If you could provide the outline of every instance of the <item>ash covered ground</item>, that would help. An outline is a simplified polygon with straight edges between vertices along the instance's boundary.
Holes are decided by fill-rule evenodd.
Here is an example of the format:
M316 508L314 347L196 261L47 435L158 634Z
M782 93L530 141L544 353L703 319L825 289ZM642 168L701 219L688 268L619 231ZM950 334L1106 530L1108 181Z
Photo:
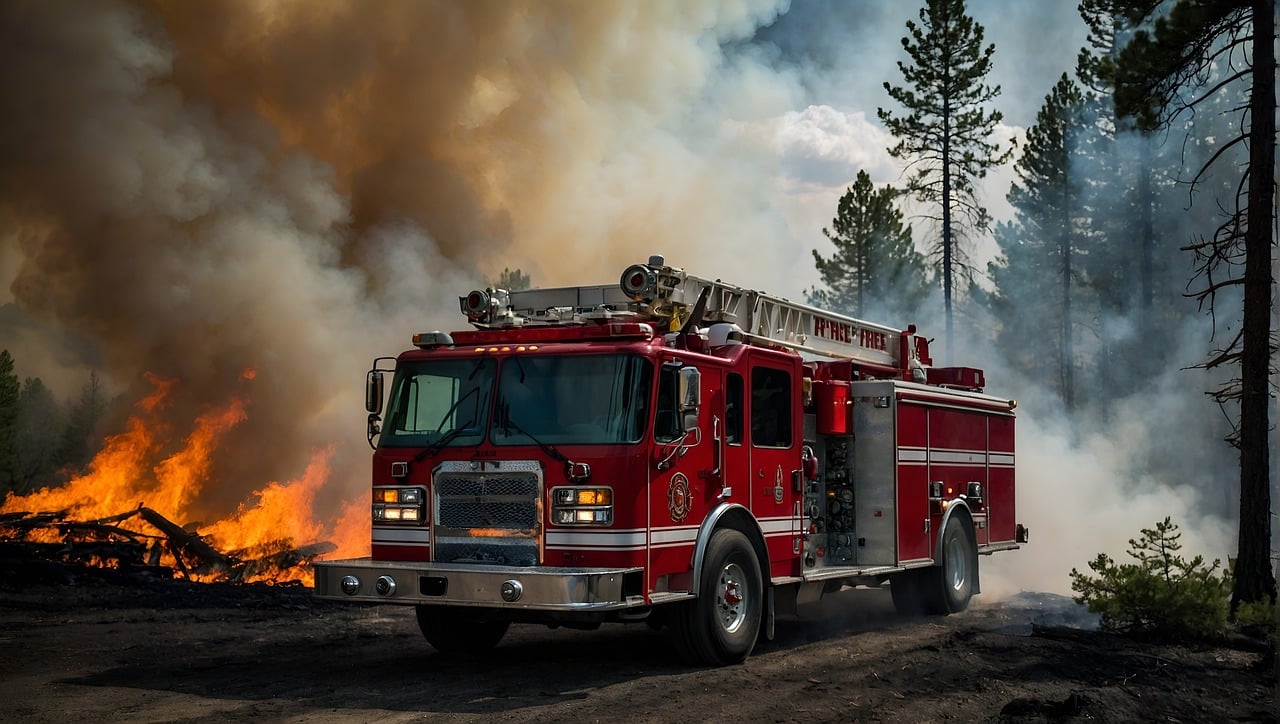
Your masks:
M814 619L779 622L777 640L762 643L744 665L694 670L676 662L663 635L642 624L579 631L516 625L492 653L456 657L438 654L420 637L411 608L354 606L318 601L303 587L192 584L169 580L123 582L88 574L66 576L62 582L20 585L10 576L0 589L0 719L31 722L100 721L223 721L231 718L282 721L699 721L728 717L742 721L1277 721L1276 674L1261 665L1263 654L1255 644L1167 645L1134 642L1089 630L1079 608L1062 596L1026 593L995 603L978 598L968 612L950 617L908 619L894 614L887 590L847 590L826 598Z

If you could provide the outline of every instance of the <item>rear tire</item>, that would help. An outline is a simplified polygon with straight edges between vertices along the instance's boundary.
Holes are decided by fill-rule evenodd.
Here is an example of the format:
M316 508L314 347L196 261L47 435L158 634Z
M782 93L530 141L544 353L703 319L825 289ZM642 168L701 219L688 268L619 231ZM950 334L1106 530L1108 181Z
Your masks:
M932 568L914 569L895 574L891 577L889 586L892 599L895 609L899 615L910 617L917 617L926 613L926 608L923 601L922 584L924 580L921 574L928 575L932 574Z
M416 609L418 625L426 640L441 653L458 653L488 651L498 644L509 628L509 621L487 620L470 615L464 610L439 606L418 605Z
M924 602L929 613L944 615L964 611L967 607L974 592L977 573L977 560L976 547L970 527L964 519L953 518L947 523L940 545L941 559L935 566L925 570L931 575L924 579Z
M763 581L757 554L744 534L734 529L720 529L713 534L708 545L697 599L680 604L671 612L670 627L674 644L685 660L696 665L718 666L743 662L754 648L761 627L764 597Z

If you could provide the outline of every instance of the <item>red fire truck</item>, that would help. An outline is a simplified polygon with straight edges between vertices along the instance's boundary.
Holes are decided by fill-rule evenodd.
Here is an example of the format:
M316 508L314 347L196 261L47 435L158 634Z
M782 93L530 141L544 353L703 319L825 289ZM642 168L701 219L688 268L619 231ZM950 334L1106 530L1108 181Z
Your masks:
M979 587L978 555L1020 547L1028 533L1015 519L1014 401L983 394L984 373L976 368L932 366L927 341L910 325L904 332L687 273L656 256L625 269L618 284L515 291L479 289L459 299L472 330L414 334L414 349L375 362L366 379L372 461L372 557L315 563L317 596L356 602L413 605L424 637L441 652L493 648L513 622L579 627L638 620L669 629L676 647L691 662L716 665L745 660L761 634L772 637L775 615L788 615L844 586L888 584L898 610L942 614L964 610ZM386 395L383 373L395 371Z

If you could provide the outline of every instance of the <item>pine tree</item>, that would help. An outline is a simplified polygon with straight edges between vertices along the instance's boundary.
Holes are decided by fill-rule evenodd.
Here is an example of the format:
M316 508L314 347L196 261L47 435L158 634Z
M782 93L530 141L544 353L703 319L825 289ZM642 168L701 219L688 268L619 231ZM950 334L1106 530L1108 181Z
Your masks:
M40 378L25 378L22 388L19 402L18 459L17 474L13 490L23 495L37 488L51 486L57 467L56 457L63 429L61 408L52 392L45 386Z
M823 228L823 233L835 246L835 253L828 258L815 251L811 252L823 284L805 292L811 304L857 317L867 316L871 305L896 304L902 313L909 316L915 312L928 294L929 286L924 258L915 248L910 227L904 226L902 213L895 204L901 192L889 186L875 189L868 173L860 170L854 183L840 199L831 228Z
M1167 197L1175 192L1176 164L1174 144L1161 144L1162 138L1136 127L1131 120L1117 117L1114 100L1116 65L1121 39L1134 32L1121 9L1128 0L1082 0L1078 11L1089 30L1088 45L1078 53L1076 74L1084 88L1085 100L1081 114L1086 129L1081 131L1081 151L1088 158L1087 183L1082 189L1081 202L1088 225L1080 230L1082 242L1091 252L1081 261L1098 304L1095 386L1105 391L1096 398L1104 404L1138 388L1178 348L1174 342L1180 310L1170 300L1181 300L1185 279L1172 276L1170 261L1177 258L1177 234L1157 232L1156 209L1165 204L1180 209L1186 201ZM1184 217L1180 211L1161 215L1162 224Z
M529 289L532 285L530 275L517 268L513 270L505 267L499 276L492 284L493 287L509 291L515 291Z
M1270 558L1271 511L1269 436L1271 357L1276 352L1272 340L1272 259L1276 149L1275 0L1177 0L1164 16L1156 17L1153 2L1126 0L1130 21L1151 24L1151 30L1138 31L1116 62L1116 106L1148 129L1168 125L1175 116L1198 111L1210 98L1243 89L1247 102L1224 104L1240 113L1239 134L1225 142L1194 174L1197 182L1237 144L1249 152L1225 221L1212 234L1187 247L1196 254L1199 282L1193 293L1215 316L1226 312L1214 306L1221 293L1242 289L1242 318L1231 340L1213 353L1203 367L1238 366L1238 377L1212 394L1222 403L1239 403L1238 425L1230 440L1240 450L1240 521L1231 605L1233 613L1242 603L1275 602L1277 591Z
M988 263L987 273L994 289L987 294L979 290L974 294L990 312L995 331L993 343L1010 369L1023 375L1036 386L1055 390L1056 346L1042 344L1029 344L1028 340L1042 339L1046 325L1055 325L1053 299L1039 291L1040 280L1053 276L1040 244L1031 243L1023 227L1013 222L1000 222L993 231L999 252L996 259Z
M14 361L8 350L0 351L0 496L14 489L18 472L18 428L20 389L19 379L14 371Z
M88 382L82 387L79 397L68 405L67 419L57 457L58 462L63 465L69 465L74 468L81 468L91 460L95 451L95 431L98 423L105 411L106 404L99 378L92 370Z
M1015 210L1016 224L1000 228L997 238L1003 258L990 269L997 286L994 310L997 319L1034 318L1043 330L1055 322L1058 334L1057 353L1045 369L1057 371L1047 382L1059 393L1068 411L1075 406L1076 338L1079 326L1073 309L1081 282L1078 266L1080 214L1079 191L1082 184L1072 171L1083 96L1078 86L1063 74L1037 115L1035 124L1027 131L1025 148L1014 166L1018 179L1007 196ZM1025 345L1035 330L1001 330L996 342L1007 351Z
M984 28L967 15L964 0L929 0L919 13L920 25L907 21L908 36L901 40L912 64L897 63L907 86L883 85L890 96L907 111L901 116L880 107L878 117L899 141L888 153L907 162L909 174L907 190L921 201L937 208L937 216L929 216L940 225L940 239L931 251L940 258L946 324L946 356L950 359L953 345L953 290L958 276L965 281L973 276L966 249L960 242L968 236L989 231L991 218L976 196L975 182L985 177L988 170L1007 161L1013 151L989 140L1003 115L986 107L1000 94L1000 87L983 83L990 69L994 45L983 46Z

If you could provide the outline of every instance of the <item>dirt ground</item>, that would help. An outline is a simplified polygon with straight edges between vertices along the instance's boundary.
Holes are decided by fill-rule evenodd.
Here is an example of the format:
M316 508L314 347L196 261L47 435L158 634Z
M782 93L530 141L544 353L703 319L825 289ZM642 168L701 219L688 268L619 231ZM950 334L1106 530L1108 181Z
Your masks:
M720 669L689 669L675 662L664 636L644 625L606 625L592 632L515 625L497 649L485 655L450 657L437 653L420 637L411 608L355 606L317 601L306 589L191 584L172 581L120 584L89 576L66 583L16 586L12 577L0 584L0 721L46 722L353 721L701 721L724 718L750 722L834 721L1277 721L1276 675L1258 666L1262 654L1245 646L1175 646L1142 644L1062 625L1077 618L1069 598L1029 593L995 605L980 602L960 616L908 620L894 614L886 590L849 590L828 597L815 620L779 622L777 640L762 643L744 664ZM1033 633L1033 623L1051 627L1047 633Z

